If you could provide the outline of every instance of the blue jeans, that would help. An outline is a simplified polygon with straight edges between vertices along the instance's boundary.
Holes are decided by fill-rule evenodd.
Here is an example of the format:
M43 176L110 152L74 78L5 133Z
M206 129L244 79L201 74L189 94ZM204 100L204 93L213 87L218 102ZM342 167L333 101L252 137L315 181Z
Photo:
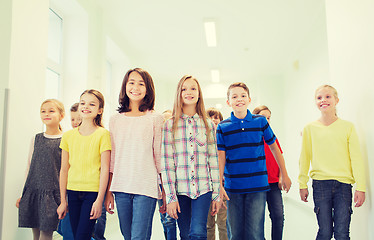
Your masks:
M73 239L86 240L90 240L95 223L97 219L90 219L90 214L93 204L96 200L98 193L96 192L91 192L75 191L67 190L69 211L70 215L70 221L72 229L73 235L76 237Z
M186 196L182 195L177 195L181 213L178 213L178 225L180 232L180 236L181 240L207 240L207 219L212 198L212 192L209 192L200 196L196 199L192 199Z
M168 240L177 240L176 225L176 220L168 215L167 213L162 214L161 212L160 214L160 219L163 226L165 239ZM163 200L158 200L159 207L163 205Z
M106 240L106 238L104 236L106 224L106 215L105 202L103 202L102 214L101 215L97 220L95 225L94 228L93 238L96 240Z
M264 240L264 220L265 210L266 196L267 192L255 192L257 193L236 194L228 193L230 200L226 202L228 202L228 214L229 224L231 232L231 240Z
M284 209L283 204L282 195L281 191L278 186L278 183L270 183L270 191L267 192L267 196L266 200L268 205L269 214L271 219L272 224L271 239L274 240L282 240L283 229L284 225Z
M63 240L74 240L74 238L70 222L70 216L69 212L67 212L65 217L61 220L60 220L58 228L58 233L63 236Z
M319 228L316 240L330 240L334 233L334 238L337 240L343 240L350 239L349 232L352 210L352 185L333 180L313 180L313 197L315 206L314 211L317 217Z
M115 198L118 214L120 229L122 234L126 240L149 240L151 236L152 230L152 226L153 216L155 211L156 203L157 199L149 197L143 195L123 193L121 192L114 192Z

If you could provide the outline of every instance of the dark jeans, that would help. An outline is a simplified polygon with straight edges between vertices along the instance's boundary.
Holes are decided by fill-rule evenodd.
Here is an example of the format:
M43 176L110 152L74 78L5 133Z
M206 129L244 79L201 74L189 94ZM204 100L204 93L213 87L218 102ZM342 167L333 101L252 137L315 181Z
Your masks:
M228 214L229 224L231 232L231 240L264 240L264 220L265 212L266 196L266 192L257 192L255 193L238 194L228 193L230 200L226 202L228 202Z
M166 213L163 213L165 214L160 213L160 219L163 226L165 239L168 240L177 240L176 221L175 219L171 217ZM163 204L163 200L162 199L160 200L159 198L158 203L160 208Z
M284 209L282 195L281 191L278 186L278 183L270 183L270 191L267 192L266 200L267 202L269 213L271 220L272 225L271 238L273 240L282 240L283 229L284 225Z
M181 213L178 213L178 220L177 220L180 233L181 240L207 240L207 219L211 202L212 192L209 192L200 196L196 199L192 199L186 196L182 195L177 195Z
M92 206L96 199L98 194L97 192L89 192L75 191L67 190L69 211L70 215L70 221L73 233L75 239L84 240L90 240L95 223L96 219L90 220L90 214Z
M96 240L106 240L106 238L104 236L106 224L106 214L105 203L103 202L102 214L101 215L97 220L95 225L94 228L93 238Z
M316 240L330 240L334 234L335 240L343 240L350 239L349 232L352 210L352 186L335 180L313 180L313 197L315 206L314 210L317 217L319 228Z

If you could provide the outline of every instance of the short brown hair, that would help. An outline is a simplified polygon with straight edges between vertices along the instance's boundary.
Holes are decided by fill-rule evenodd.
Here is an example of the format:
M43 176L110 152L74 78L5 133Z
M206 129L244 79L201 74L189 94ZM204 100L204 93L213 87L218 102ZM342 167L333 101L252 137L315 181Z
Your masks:
M210 109L209 107L206 111L210 118L212 118L214 116L218 116L221 122L223 120L223 116L221 112L217 109L212 107Z
M230 90L233 88L237 87L241 87L248 93L248 97L250 97L249 89L245 83L241 82L234 82L236 83L232 83L228 88L227 93L227 99L229 99L230 94Z
M75 103L71 106L70 111L71 112L77 112L78 111L79 103Z
M139 106L139 111L143 112L147 110L154 110L155 98L155 89L153 81L151 75L146 71L140 68L129 69L128 71L125 75L123 80L121 89L119 97L119 105L118 112L122 113L123 112L127 112L131 111L130 106L130 100L127 95L126 92L126 86L129 79L129 75L134 71L138 73L142 78L144 82L146 88L146 92L145 96L142 100L141 104Z

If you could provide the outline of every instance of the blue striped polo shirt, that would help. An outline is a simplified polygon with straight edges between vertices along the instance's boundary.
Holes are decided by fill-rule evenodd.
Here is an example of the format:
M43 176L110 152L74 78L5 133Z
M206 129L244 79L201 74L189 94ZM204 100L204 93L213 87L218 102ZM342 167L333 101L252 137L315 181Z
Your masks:
M232 111L231 116L220 123L217 128L217 145L218 149L226 152L226 162L224 171L225 183L225 190L230 193L240 193L238 194L251 193L265 191L269 190L265 155L264 148L264 140L269 146L275 142L276 138L272 130L265 117L258 115L252 115L248 109L245 119L237 119Z

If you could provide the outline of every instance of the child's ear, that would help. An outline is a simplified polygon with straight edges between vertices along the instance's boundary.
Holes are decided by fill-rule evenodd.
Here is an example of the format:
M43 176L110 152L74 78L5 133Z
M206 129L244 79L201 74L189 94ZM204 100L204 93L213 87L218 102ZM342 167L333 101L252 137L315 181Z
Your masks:
M98 111L98 115L102 114L103 112L103 108L100 108Z
M249 96L249 104L251 102L251 98Z

